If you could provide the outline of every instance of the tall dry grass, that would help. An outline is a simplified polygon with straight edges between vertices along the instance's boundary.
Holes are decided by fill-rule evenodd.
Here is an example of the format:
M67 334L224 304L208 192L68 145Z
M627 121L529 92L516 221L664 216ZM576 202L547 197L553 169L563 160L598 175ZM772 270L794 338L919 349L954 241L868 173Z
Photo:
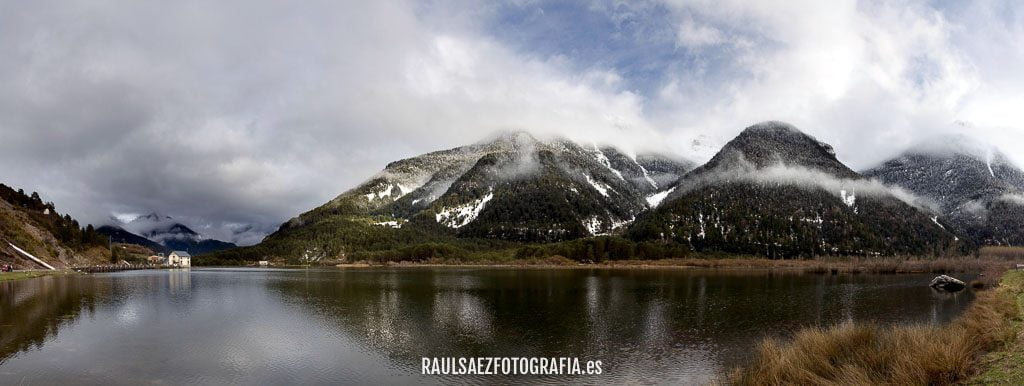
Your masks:
M599 265L616 266L678 266L708 268L726 268L796 269L812 273L934 273L939 274L961 272L989 272L1000 273L1014 266L1015 261L998 257L983 255L979 257L970 256L945 258L897 257L822 257L815 259L795 259L783 260L747 257L725 258L700 258L649 260L624 260L603 262ZM1018 261L1024 262L1024 258Z
M884 384L907 385L943 385L954 384L967 378L972 372L979 356L1012 340L1015 335L1012 320L1019 319L1020 314L1015 301L1015 292L1005 288L980 292L973 304L956 320L944 326L925 325L883 326L848 323L826 328L811 328L798 332L791 342L786 343L771 338L761 344L753 362L746 368L734 371L729 382L738 385L871 385Z
M979 251L979 255L983 257L989 257L1010 260L1024 261L1024 247L1014 246L984 246Z

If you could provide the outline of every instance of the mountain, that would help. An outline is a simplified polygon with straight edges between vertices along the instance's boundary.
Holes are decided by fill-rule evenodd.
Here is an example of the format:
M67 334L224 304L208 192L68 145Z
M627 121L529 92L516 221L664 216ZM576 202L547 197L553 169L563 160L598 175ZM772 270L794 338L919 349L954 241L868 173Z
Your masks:
M780 257L829 255L941 254L953 252L961 244L941 223L929 216L917 198L864 177L838 161L831 146L803 133L791 125L779 122L766 122L749 127L727 144L708 162L683 176L674 186L661 205L637 219L625 235L636 241L673 242L686 245L697 251L719 251Z
M353 252L386 250L426 242L455 242L459 240L494 240L486 243L515 242L550 242L611 233L620 229L651 206L650 202L693 166L687 161L655 154L630 155L615 148L580 144L561 138L540 140L524 132L509 132L475 144L430 153L390 163L377 175L321 206L288 221L261 243L260 250L269 255L341 258Z
M112 225L104 225L97 229L98 232L108 237L112 242L116 243L140 245L156 252L168 253L171 250L162 245L139 235L130 232L120 227Z
M993 147L964 136L936 138L913 147L902 154L864 173L889 184L896 185L934 201L938 206L943 219L948 222L954 232L964 235L981 244L1010 245L1024 245L1024 172Z
M0 264L11 264L20 269L37 269L41 266L27 258L8 244L12 244L51 265L58 268L106 263L110 261L110 252L107 239L93 229L92 225L82 226L68 215L60 215L52 202L43 202L38 193L26 194L21 190L15 190L0 183Z
M186 251L194 255L201 255L238 247L232 243L207 238L168 216L162 216L156 213L152 213L145 215L139 216L127 222L123 222L118 226L113 225L102 227L100 231L116 240L124 240L125 243L141 245L158 252L164 252L176 250Z

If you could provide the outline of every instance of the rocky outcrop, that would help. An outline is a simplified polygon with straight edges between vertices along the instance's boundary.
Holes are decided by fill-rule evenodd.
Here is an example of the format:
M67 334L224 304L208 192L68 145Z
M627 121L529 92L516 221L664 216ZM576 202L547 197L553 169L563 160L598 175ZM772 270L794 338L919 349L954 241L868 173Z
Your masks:
M948 292L956 292L962 290L966 288L966 284L962 281L952 277L945 275L941 275L931 280L930 287L940 290Z

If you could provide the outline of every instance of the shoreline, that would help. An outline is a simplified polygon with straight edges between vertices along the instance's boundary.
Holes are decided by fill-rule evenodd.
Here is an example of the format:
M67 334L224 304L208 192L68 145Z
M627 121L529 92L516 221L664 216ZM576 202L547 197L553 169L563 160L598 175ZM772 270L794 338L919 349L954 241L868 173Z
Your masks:
M0 273L0 282L9 282L32 279L50 276L77 275L78 273L72 270L59 270L55 271L20 271Z
M640 260L618 260L593 263L581 263L567 260L561 261L537 260L516 260L504 262L483 261L479 262L450 261L398 262L378 263L360 262L319 265L323 267L350 268L396 268L433 267L476 268L556 268L579 269L604 269L625 268L658 269L664 268L677 269L703 268L718 269L763 269L796 270L813 273L832 274L885 273L947 273L966 272L991 273L995 274L1014 268L1016 261L990 257L967 257L932 259L922 258L831 258L800 260L778 260L744 257L735 258ZM272 267L315 267L318 265L303 265L299 266L277 265Z
M724 383L738 385L789 384L1018 384L1024 380L1024 341L1021 336L1022 304L1024 300L1024 271L1009 270L1000 275L999 286L978 292L978 298L957 319L941 325L917 324L884 326L868 323L847 323L824 327L820 326L802 328L787 340L769 339L762 341L754 357L747 366L733 370Z

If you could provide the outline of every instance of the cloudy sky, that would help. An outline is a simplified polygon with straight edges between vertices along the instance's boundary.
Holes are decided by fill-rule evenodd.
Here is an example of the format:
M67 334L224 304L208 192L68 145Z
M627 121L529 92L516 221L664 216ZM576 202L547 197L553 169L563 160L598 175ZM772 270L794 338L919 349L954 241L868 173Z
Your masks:
M933 135L959 133L997 144L1020 165L1024 157L1024 8L1019 1L637 1L633 2L311 1L218 0L142 1L132 0L0 1L0 182L38 192L84 222L105 223L111 214L159 212L177 218L210 236L251 245L286 219L326 201L378 171L389 161L477 141L497 130L520 129L667 152L700 161L752 122L784 120L833 145L842 161L861 170Z

